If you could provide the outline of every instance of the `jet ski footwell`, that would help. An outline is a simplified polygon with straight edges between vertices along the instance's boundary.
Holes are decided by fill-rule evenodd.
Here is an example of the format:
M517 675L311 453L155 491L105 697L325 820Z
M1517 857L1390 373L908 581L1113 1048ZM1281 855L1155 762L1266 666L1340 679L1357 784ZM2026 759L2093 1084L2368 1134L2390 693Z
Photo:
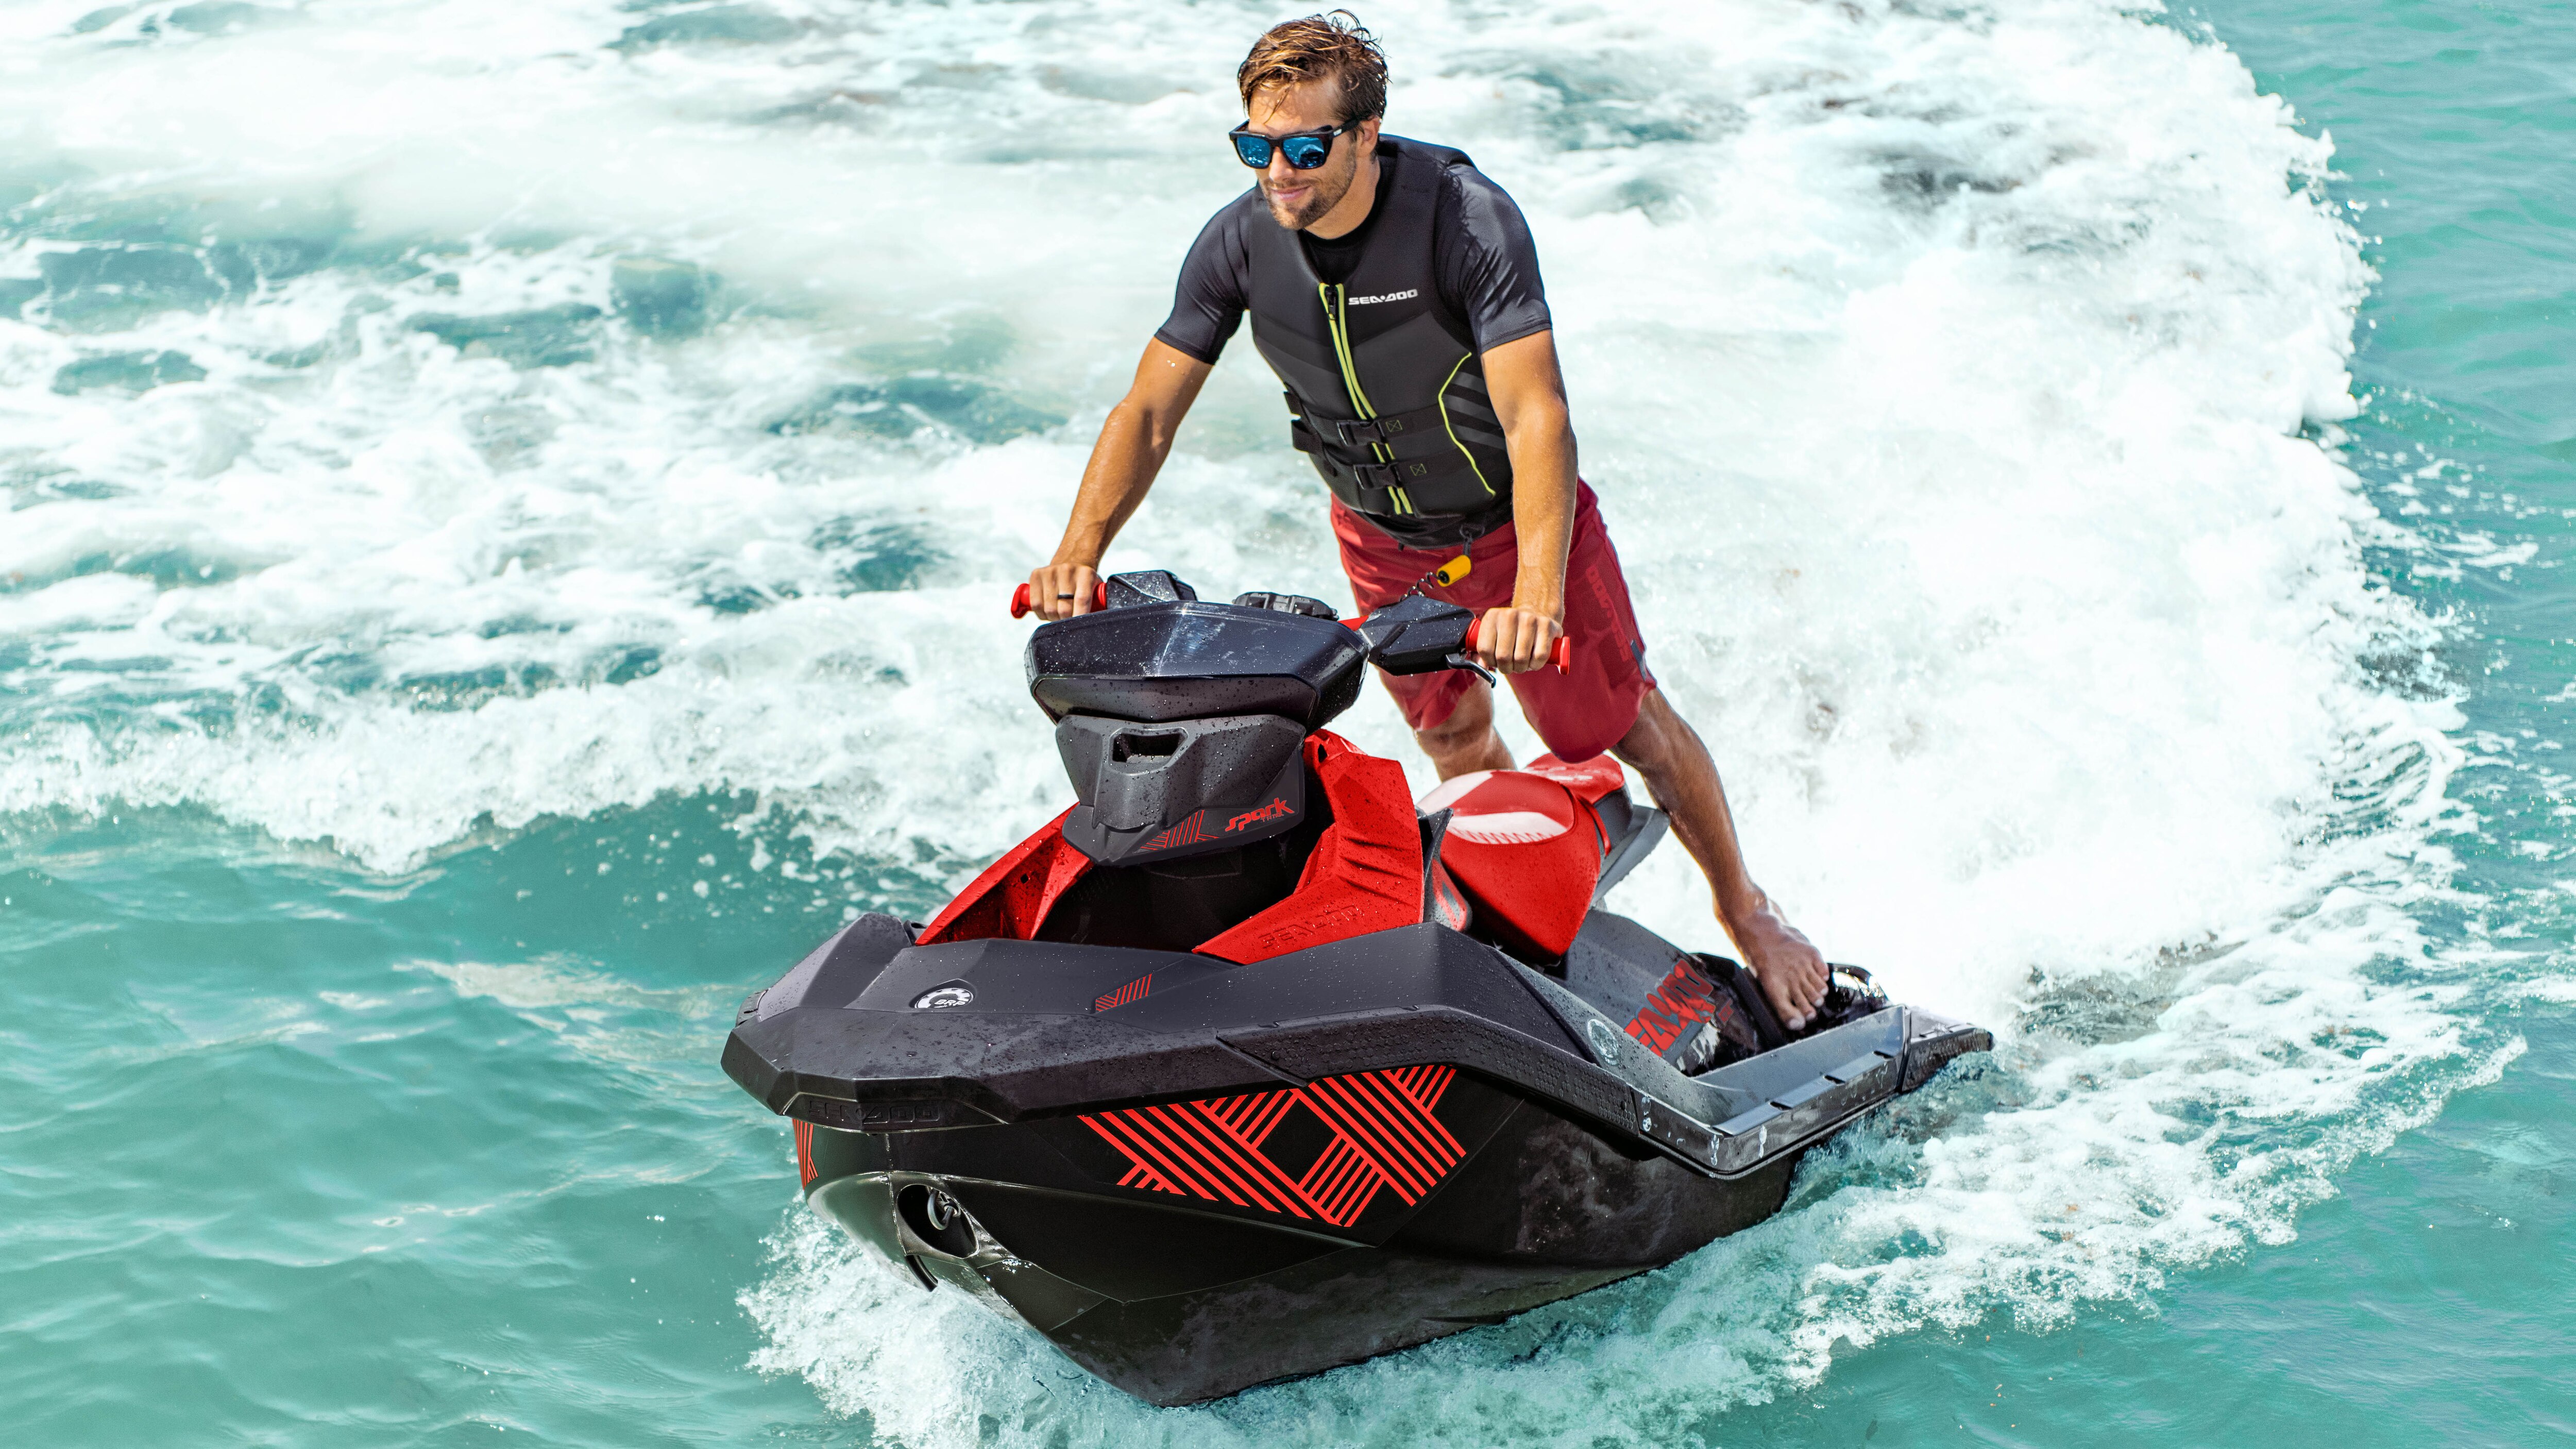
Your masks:
M1193 954L998 938L919 946L904 922L865 916L744 1007L723 1063L744 1089L795 1120L800 1172L812 1203L925 1285L952 1284L1045 1335L1089 1371L1150 1402L1180 1405L1331 1367L1500 1319L1663 1264L1777 1211L1802 1151L1991 1038L1982 1030L1903 1006L1884 1006L1752 1058L1687 1077L1571 987L1457 931L1430 922L1243 964ZM1652 980L1690 956L1622 917L1594 909L1566 959L1567 980Z

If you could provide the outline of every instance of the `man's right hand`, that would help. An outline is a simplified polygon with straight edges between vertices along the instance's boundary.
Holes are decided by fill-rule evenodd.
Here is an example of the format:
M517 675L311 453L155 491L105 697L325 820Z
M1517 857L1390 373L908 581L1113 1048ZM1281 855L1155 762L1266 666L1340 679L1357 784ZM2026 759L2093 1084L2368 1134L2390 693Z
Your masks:
M1088 565L1067 563L1050 563L1033 571L1029 578L1030 604L1039 616L1049 621L1060 620L1091 611L1098 577L1094 568Z

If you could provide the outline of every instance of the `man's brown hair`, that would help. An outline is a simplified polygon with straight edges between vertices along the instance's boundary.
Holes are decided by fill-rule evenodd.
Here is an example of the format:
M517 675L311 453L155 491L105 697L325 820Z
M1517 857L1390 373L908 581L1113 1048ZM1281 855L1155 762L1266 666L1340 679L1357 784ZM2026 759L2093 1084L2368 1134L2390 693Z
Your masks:
M1337 80L1342 124L1384 116L1387 84L1385 61L1375 37L1347 9L1283 22L1261 35L1238 70L1238 86L1247 112L1256 93L1274 86L1287 86L1327 79Z

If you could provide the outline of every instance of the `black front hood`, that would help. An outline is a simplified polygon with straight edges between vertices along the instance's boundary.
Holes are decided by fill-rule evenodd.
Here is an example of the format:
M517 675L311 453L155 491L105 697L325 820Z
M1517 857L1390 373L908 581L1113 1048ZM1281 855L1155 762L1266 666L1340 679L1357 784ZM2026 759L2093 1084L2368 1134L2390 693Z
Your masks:
M1533 1099L1634 1150L1661 1153L1707 1175L1730 1177L1758 1169L1897 1091L1909 1090L1951 1056L1989 1044L1983 1032L1901 1007L1888 1008L1731 1067L1686 1078L1564 987L1461 934L1427 923L1243 965L1191 954L992 939L918 947L892 917L864 917L744 1007L723 1056L728 1075L774 1111L827 1126L874 1132L905 1132L1025 1121L1117 1106L1425 1063L1448 1063Z
M776 985L747 1002L723 1058L729 1075L773 1110L838 1126L861 1127L852 1114L877 1106L951 1104L946 1125L1053 1115L1110 1102L1175 1095L1277 1079L1279 1071L1243 1047L1331 1022L1418 1018L1418 1027L1492 1037L1495 1049L1548 1053L1580 1066L1578 1043L1491 948L1435 926L1420 926L1245 965L1193 954L995 939L912 947L900 922L864 917ZM968 998L953 1006L914 1006L944 988Z

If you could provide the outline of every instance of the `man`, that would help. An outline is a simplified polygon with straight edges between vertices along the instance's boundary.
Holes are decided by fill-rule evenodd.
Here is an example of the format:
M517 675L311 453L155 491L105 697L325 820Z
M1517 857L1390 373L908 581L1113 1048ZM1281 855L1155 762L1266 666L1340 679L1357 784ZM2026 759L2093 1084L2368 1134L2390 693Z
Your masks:
M1412 589L1483 612L1478 655L1509 680L1531 725L1559 758L1580 762L1607 749L1641 776L1712 885L1716 912L1784 1024L1800 1028L1823 1000L1829 972L1817 950L1778 913L1745 871L1720 779L1705 746L1654 686L1622 576L1591 489L1582 483L1533 244L1515 203L1457 151L1381 134L1387 75L1375 40L1344 11L1282 23L1262 36L1237 74L1248 118L1230 139L1259 182L1209 221L1186 258L1172 314L1146 348L1130 391L1106 418L1055 557L1030 575L1031 598L1050 620L1090 610L1098 561L1148 491L1213 363L1248 311L1256 345L1286 386L1295 446L1310 454L1329 487L1342 560L1363 611L1384 605ZM1491 688L1460 671L1386 680L1441 778L1514 764L1494 725ZM1560 634L1576 643L1569 675L1542 668ZM1463 550L1472 562L1464 577L1443 585L1430 577Z

